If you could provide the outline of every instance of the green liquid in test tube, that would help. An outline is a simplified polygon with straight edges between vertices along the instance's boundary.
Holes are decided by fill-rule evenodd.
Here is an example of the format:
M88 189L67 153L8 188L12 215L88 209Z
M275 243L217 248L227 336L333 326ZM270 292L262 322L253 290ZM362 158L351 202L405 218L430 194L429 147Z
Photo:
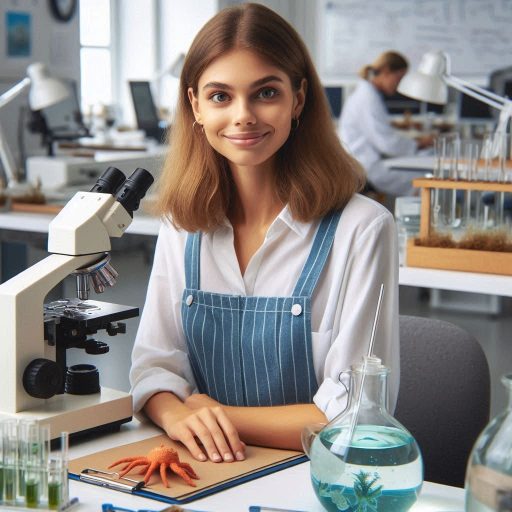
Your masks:
M39 504L39 481L27 478L25 485L25 498L26 504L28 508L37 508Z
M16 499L16 469L7 467L4 470L4 498L6 503L14 503Z
M52 510L57 510L61 504L61 500L62 486L60 482L54 482L50 481L48 485L48 508Z

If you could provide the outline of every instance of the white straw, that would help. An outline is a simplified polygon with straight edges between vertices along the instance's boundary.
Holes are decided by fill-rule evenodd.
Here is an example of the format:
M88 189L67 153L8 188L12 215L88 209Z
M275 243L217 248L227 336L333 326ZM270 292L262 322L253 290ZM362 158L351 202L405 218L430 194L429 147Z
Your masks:
M350 428L346 442L345 450L348 451L352 442L352 440L359 413L360 407L362 400L364 385L367 369L367 363L368 359L372 354L375 340L378 321L382 303L384 291L384 285L382 282L380 289L377 306L372 329L369 346L367 357L364 360L362 368L362 372L361 383L354 413L352 417Z

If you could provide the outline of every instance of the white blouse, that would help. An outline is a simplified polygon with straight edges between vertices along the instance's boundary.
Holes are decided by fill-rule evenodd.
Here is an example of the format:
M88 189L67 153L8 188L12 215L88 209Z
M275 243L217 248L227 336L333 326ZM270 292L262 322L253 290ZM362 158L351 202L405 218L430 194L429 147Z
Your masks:
M389 377L389 401L392 412L396 403L399 381L398 294L398 261L395 225L391 214L380 204L357 194L347 204L340 219L331 252L312 298L312 326L313 362L319 387L313 401L330 420L346 407L346 390L339 380L340 373L357 363L367 351L381 282L386 286L377 332L374 351L392 371ZM133 351L130 375L135 412L140 411L148 399L157 392L170 391L183 400L198 389L189 362L181 315L181 298L185 286L184 255L187 233L165 222L161 227L156 246L154 262L144 307ZM268 229L264 242L251 259L242 276L234 249L233 229L228 222L213 232L202 235L200 261L200 287L204 291L245 296L290 296L308 256L319 222L303 223L294 220L286 206Z

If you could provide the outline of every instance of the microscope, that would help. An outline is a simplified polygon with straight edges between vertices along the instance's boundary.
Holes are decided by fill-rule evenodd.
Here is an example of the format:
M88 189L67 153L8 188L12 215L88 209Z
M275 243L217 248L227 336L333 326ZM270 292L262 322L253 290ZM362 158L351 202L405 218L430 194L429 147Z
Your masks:
M98 372L93 365L78 364L68 368L66 364L66 351L70 348L80 348L91 354L100 354L108 351L108 344L87 337L104 329L110 336L125 332L125 326L119 321L138 316L138 308L88 300L91 281L96 293L115 283L117 273L110 264L111 237L121 237L131 223L133 214L153 181L152 175L144 169L138 167L128 179L118 168L109 167L98 179L90 192L77 192L50 224L48 239L49 256L0 285L0 324L1 328L0 387L0 417L14 416L19 419L31 419L50 426L50 437L55 440L64 430L73 435L99 430L113 431L132 418L132 400L129 394L100 386ZM43 303L48 292L70 274L76 275L77 284L77 298Z

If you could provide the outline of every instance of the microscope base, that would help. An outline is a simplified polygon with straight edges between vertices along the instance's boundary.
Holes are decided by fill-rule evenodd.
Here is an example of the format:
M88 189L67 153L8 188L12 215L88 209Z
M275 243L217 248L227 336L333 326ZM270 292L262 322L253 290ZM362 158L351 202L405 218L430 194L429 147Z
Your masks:
M99 393L88 395L75 395L67 394L57 395L47 400L41 401L41 406L13 414L0 413L0 418L13 417L17 419L29 419L34 420L41 424L50 426L50 436L52 440L59 438L61 432L68 432L72 439L82 433L87 434L93 431L104 429L111 431L122 423L132 420L132 399L130 395L124 392L108 388L102 387Z

